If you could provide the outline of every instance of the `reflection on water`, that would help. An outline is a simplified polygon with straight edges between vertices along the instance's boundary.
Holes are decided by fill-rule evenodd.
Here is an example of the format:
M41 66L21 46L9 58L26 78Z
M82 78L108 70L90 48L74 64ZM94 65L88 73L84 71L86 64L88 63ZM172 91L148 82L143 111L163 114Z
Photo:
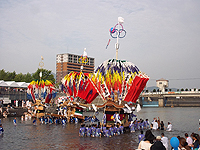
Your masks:
M6 150L11 149L15 150L18 149L84 149L95 149L99 150L103 149L107 150L114 149L137 149L138 141L137 137L140 133L138 131L134 133L126 133L122 135L109 138L91 138L87 137L81 138L78 135L80 124L68 124L64 127L61 125L32 125L32 121L25 121L21 122L20 118L17 118L17 126L15 127L12 121L15 118L3 118L2 122L4 129L4 134L0 136L0 149ZM142 118L144 119L148 118L151 122L154 117L160 117L164 122L166 126L168 121L172 122L173 128L172 132L165 132L165 134L169 139L174 136L178 135L183 136L186 131L189 135L193 132L200 133L198 130L198 121L200 117L200 108L184 108L177 107L173 108L144 108L137 114L137 118ZM153 131L154 136L161 135L161 131Z

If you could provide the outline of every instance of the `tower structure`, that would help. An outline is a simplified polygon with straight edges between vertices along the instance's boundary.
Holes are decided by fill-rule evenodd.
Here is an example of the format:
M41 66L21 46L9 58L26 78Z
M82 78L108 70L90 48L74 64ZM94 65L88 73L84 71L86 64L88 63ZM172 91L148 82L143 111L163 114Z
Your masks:
M165 90L169 85L169 81L165 79L161 78L162 79L156 80L157 86L160 90L161 92L165 92Z
M62 79L63 78L69 73L72 71L79 72L81 71L81 66L83 66L83 68L82 72L85 73L90 73L94 72L95 60L95 59L91 57L87 57L87 63L83 64L82 64L80 60L82 56L80 55L71 54L67 53L63 53L65 54L57 54L56 57L56 83L60 83Z

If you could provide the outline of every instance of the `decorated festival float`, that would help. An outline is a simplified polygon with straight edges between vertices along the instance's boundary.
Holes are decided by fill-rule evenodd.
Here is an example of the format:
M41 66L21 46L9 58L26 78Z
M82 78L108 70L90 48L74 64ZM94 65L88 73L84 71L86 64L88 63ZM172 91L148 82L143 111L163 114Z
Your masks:
M118 122L124 124L124 127L128 127L130 118L134 111L136 106L136 102L140 94L146 85L149 78L146 74L141 72L136 65L132 63L125 60L118 60L118 50L119 48L118 39L126 37L126 32L122 26L123 18L119 17L118 22L114 27L110 29L110 34L112 38L116 38L117 42L115 46L116 50L116 59L110 59L105 61L97 67L94 73L83 73L83 64L80 72L71 72L63 78L62 82L63 90L69 98L63 104L63 106L67 106L67 117L77 117L85 120L84 124L94 124L96 119L96 124L104 124L108 127ZM87 54L84 49L84 53L80 60L82 64L87 62ZM93 102L97 96L103 100L102 104L94 104ZM110 39L106 47L108 47Z
M44 65L43 61L42 63L43 57L41 57L41 63L40 61L39 65L41 68L41 72L39 74L40 79L36 79L31 82L28 87L27 92L28 97L30 97L32 99L33 103L31 105L31 110L30 110L32 117L35 117L40 118L41 116L45 116L45 108L48 107L49 104L51 100L52 99L56 97L56 93L55 88L52 82L48 80L44 79L43 81L42 76L42 68Z

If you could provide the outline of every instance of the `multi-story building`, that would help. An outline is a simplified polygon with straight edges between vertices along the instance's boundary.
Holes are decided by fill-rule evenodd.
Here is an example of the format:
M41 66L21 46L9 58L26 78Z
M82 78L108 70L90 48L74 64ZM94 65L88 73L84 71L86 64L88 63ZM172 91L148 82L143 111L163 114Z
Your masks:
M66 53L64 54L57 54L56 59L56 83L60 83L62 79L63 78L69 73L72 71L79 72L81 71L82 62L81 64L80 59L81 55L77 55ZM85 73L90 73L94 72L95 60L94 58L88 57L87 58L87 63L85 63L83 64L83 68L82 72Z

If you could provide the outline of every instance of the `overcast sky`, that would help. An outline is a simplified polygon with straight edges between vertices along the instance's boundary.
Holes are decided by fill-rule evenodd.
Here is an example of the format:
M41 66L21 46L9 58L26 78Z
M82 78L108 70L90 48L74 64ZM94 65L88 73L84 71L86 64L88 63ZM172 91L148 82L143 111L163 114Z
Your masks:
M146 86L156 86L156 80L162 78L169 80L169 87L184 88L200 88L200 17L200 0L154 0L152 1L146 0L75 0L2 0L0 2L0 69L4 69L11 72L15 71L18 73L33 73L37 70L42 55L44 58L44 68L50 70L56 73L56 54L69 53L81 55L85 47L88 55L95 58L95 68L104 61L111 58L115 58L115 47L116 39L112 39L109 33L109 29L117 24L119 15L124 18L124 22L123 26L127 33L126 37L119 40L120 46L118 58L132 62L143 72L150 76L150 80ZM111 39L110 45L105 49L109 39Z

